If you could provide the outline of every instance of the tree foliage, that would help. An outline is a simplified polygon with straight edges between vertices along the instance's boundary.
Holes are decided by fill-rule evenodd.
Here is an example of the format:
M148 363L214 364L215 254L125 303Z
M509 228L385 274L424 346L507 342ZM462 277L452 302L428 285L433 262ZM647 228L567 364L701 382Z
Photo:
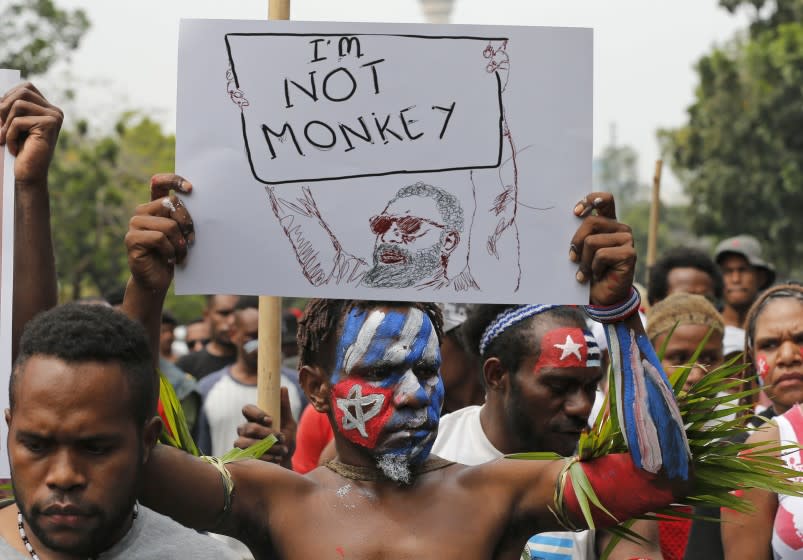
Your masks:
M76 49L91 24L86 14L81 8L70 11L59 9L52 0L15 0L0 11L0 68L10 68L19 69L23 76L28 77L46 72L58 60L66 58L70 52Z
M135 113L125 113L119 119L113 133L97 138L90 136L85 122L79 122L73 129L62 131L49 178L53 232L62 300L73 300L91 296L102 296L122 287L129 276L124 237L136 206L150 200L148 187L151 174L172 171L175 151L175 137L162 132L160 125ZM205 302L202 296L176 296L171 292L165 305L183 322L201 314Z
M766 13L760 24L754 24L749 38L738 38L703 57L696 66L699 80L694 103L688 109L688 123L681 128L659 132L673 167L691 200L689 211L693 230L698 234L721 238L742 233L750 233L762 240L771 259L783 274L800 274L803 251L803 222L799 218L803 209L803 107L800 101L803 93L803 24L783 20L791 15L803 14L803 1L780 2L778 10ZM764 1L721 1L731 10L748 3L764 9ZM773 21L783 21L778 26L771 26Z

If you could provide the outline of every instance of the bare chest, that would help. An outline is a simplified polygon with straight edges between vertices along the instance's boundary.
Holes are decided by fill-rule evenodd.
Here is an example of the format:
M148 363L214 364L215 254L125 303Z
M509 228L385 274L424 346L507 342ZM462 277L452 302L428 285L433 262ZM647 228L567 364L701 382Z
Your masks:
M338 488L323 489L297 507L277 513L271 524L280 555L287 560L316 558L337 560L426 559L451 560L472 558L483 559L494 558L501 534L499 521L504 512L495 511L493 503L480 508L469 493L444 489L425 491L415 489L408 492L377 493L370 486L355 482L344 481Z

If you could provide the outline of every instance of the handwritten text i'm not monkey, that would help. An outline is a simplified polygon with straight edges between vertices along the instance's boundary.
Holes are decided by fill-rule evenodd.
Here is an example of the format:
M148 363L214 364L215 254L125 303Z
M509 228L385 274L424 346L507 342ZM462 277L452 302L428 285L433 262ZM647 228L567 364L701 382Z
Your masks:
M287 146L289 139L298 155L303 156L310 149L326 151L341 147L345 153L354 150L361 145L381 143L386 145L392 142L409 142L434 134L443 140L456 105L455 101L445 105L433 105L425 110L412 104L397 111L359 115L351 122L326 122L317 119L309 120L302 127L286 121L278 130L262 123L262 130L272 159L278 158L276 141ZM360 38L352 36L319 38L309 41L312 53L309 63L315 66L302 81L285 77L282 86L286 110L296 110L303 115L305 105L309 103L346 103L362 88L369 88L369 94L378 96L383 94L381 72L386 61L384 57L362 62L364 55ZM331 61L338 63L349 57L357 63L350 68L342 64L331 69Z

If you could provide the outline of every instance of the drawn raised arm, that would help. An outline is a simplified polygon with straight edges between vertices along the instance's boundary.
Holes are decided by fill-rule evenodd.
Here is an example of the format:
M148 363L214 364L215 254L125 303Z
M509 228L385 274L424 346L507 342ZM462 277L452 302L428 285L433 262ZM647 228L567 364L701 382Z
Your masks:
M366 262L346 252L322 215L308 187L302 187L300 195L294 199L279 196L275 187L266 187L271 207L292 247L305 278L314 286L320 286L332 283L358 284L366 272ZM283 190L297 188L287 185Z

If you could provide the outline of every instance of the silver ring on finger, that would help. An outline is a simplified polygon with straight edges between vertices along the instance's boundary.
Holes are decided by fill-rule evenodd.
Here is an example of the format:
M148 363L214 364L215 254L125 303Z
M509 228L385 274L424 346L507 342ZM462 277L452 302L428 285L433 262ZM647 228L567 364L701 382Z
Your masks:
M172 212L176 212L176 206L173 202L169 197L166 197L162 199L161 204L163 207Z

